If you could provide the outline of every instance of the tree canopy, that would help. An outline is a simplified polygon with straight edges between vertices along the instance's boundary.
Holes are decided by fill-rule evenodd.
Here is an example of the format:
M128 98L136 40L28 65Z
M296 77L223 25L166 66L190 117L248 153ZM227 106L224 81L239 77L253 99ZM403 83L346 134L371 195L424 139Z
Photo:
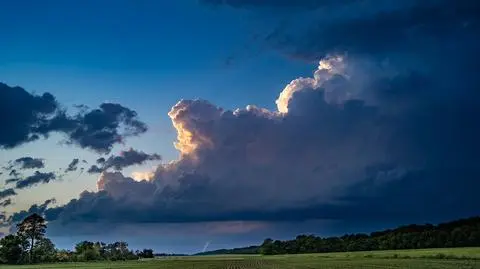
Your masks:
M429 224L421 225L414 224L383 231L379 231L368 234L348 234L338 237L320 237L312 235L299 235L295 239L282 241L278 240L266 239L260 247L259 252L266 255L308 253L342 252L355 251L387 250L406 249L436 248L453 247L469 247L480 246L480 217L472 217L474 218L464 219L436 225Z
M312 235L300 235L291 240L276 240L269 238L265 239L260 246L252 246L243 248L227 249L223 249L200 253L197 255L234 254L258 254L271 255L282 254L315 253L358 251L383 250L408 249L480 246L480 217L467 218L436 225L428 224L421 225L413 224L386 230L373 232L369 234L347 234L340 236L323 237Z
M43 238L46 232L47 225L45 219L41 216L35 213L25 218L22 222L17 225L18 230L17 232L18 236L22 237L28 240L29 244L29 258L32 263L34 260L34 250L36 242Z
M153 249L145 249L141 251L135 251L129 249L127 243L122 241L111 243L83 241L78 243L74 246L75 251L61 250L56 249L52 241L45 236L47 224L44 218L37 214L32 214L25 218L22 222L17 225L17 233L8 235L0 239L0 264L48 263L53 262L93 261L100 260L132 260L140 258L153 258Z

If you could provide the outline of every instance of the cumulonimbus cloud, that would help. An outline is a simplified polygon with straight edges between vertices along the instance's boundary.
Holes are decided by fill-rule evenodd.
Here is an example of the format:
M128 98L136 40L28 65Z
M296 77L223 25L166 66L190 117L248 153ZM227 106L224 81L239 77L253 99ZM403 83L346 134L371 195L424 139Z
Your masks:
M377 70L366 77L362 69L364 63L339 56L324 58L312 77L293 80L280 94L277 100L277 110L273 111L253 106L232 111L223 109L203 100L180 100L168 113L177 132L175 146L180 152L180 160L160 165L153 172L127 177L118 172L103 172L99 179L97 193L87 192L64 206L52 208L51 220L61 220L64 224L74 220L120 223L131 222L162 222L306 220L320 218L356 218L357 212L374 217L370 212L376 210L392 218L399 214L415 216L419 214L413 206L405 213L405 207L413 201L426 203L434 214L438 212L433 201L444 206L453 203L464 205L462 212L475 212L468 202L474 194L464 189L456 200L444 198L440 192L433 191L423 196L405 186L413 181L422 189L434 184L461 189L458 180L466 187L474 184L476 152L480 147L475 137L480 134L480 126L466 116L479 113L478 99L457 99L454 103L448 95L439 96L437 85L415 72L400 74ZM461 177L452 182L452 172L459 169ZM411 192L410 202L402 199ZM473 133L465 134L465 128L469 128Z
M175 144L181 158L170 163L160 165L153 171L126 176L119 172L109 172L97 167L102 173L97 183L98 192L83 192L80 197L62 206L46 209L44 213L50 221L63 224L83 222L135 223L221 221L286 221L315 219L374 220L379 218L421 221L443 217L459 217L478 214L480 206L477 199L480 126L476 116L480 114L480 95L477 90L479 65L471 59L478 40L477 17L472 16L478 6L470 1L428 1L431 6L413 0L390 6L382 6L370 13L348 14L334 18L316 28L304 23L299 38L281 44L293 47L295 52L322 59L311 77L295 79L283 89L276 100L277 109L269 110L251 105L241 109L226 110L205 100L180 100L168 114L177 133ZM421 9L449 5L460 13L439 13L421 17ZM419 36L445 41L425 49L429 42L415 46L414 39ZM404 53L420 57L401 57ZM359 22L359 32L355 30L355 22ZM441 18L442 24L433 23ZM107 160L97 163L101 167Z

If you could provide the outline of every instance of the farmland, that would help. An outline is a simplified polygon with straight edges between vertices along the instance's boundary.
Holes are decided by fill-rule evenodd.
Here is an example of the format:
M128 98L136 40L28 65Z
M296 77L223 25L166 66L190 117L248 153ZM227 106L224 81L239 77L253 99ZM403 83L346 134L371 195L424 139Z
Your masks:
M281 269L311 269L315 268L324 269L368 269L372 268L379 269L400 269L404 268L413 269L473 269L480 268L480 248L457 248L453 249L437 249L415 250L389 251L355 252L337 253L315 254L284 255L274 256L244 255L193 256L189 257L171 257L146 260L122 262L108 262L74 263L16 266L0 266L0 268L10 269L54 269L87 268L106 269L112 268L119 269L186 269L192 268L199 269Z

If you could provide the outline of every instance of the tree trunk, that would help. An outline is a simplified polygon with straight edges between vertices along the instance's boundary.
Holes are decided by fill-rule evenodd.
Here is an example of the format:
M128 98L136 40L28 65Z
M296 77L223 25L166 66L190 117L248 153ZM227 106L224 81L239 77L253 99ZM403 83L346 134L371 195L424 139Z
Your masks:
M31 244L29 254L30 258L29 256L30 263L33 263L33 253L34 241L34 237L32 237L31 240Z

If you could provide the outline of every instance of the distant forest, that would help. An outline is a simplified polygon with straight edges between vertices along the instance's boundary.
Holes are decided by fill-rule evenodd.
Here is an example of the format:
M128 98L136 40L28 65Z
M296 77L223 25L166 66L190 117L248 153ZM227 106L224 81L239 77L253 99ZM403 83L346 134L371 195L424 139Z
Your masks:
M467 218L436 225L429 224L419 225L414 224L405 226L401 226L395 229L373 232L369 234L346 234L340 237L320 237L312 235L300 235L292 240L280 241L282 240L265 239L262 245L243 248L225 249L199 253L201 255L230 254L256 254L273 255L284 254L317 253L382 250L412 249L431 248L462 247L469 247L480 246L480 217Z
M239 248L229 249L222 249L210 251L202 252L195 255L212 255L231 254L259 254L260 252L260 246L250 246L248 247Z

